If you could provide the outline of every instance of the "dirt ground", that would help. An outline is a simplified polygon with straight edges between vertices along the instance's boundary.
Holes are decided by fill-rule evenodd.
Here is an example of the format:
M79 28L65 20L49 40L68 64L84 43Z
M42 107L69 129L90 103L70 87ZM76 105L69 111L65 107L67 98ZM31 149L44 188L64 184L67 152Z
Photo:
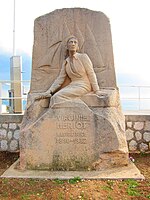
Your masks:
M43 179L45 180L31 179L12 179L0 178L0 200L129 200L127 199L143 200L150 199L150 154L139 153L141 154L131 154L130 156L135 160L135 164L139 169L146 179L142 181L132 180L133 179L123 180L91 180L83 180L79 177L74 177L74 179L63 181L58 179L54 180L49 180ZM19 157L18 153L0 152L0 175Z

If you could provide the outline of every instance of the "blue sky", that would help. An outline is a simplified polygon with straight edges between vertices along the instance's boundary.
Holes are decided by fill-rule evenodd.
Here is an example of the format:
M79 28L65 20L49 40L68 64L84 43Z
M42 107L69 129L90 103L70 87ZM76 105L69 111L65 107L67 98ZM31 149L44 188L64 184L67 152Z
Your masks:
M10 80L10 57L12 56L11 53L1 53L0 56L0 80ZM31 76L31 65L32 57L27 54L23 53L19 54L22 56L22 73L23 71L22 76L23 80L30 80Z

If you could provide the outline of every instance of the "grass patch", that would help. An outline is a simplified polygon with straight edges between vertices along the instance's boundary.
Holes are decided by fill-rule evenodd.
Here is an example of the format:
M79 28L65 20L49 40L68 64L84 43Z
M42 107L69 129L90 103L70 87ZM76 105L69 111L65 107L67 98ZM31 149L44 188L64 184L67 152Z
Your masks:
M77 177L72 178L74 179L70 179L69 178L68 183L73 184L80 182L81 182L82 178L81 180L81 177L77 176Z
M60 179L55 179L52 181L58 184L64 184L64 181Z
M127 194L131 196L141 196L140 192L138 191L137 186L139 185L137 181L132 179L128 179L124 181L126 182L124 183L126 183L128 187L127 188Z

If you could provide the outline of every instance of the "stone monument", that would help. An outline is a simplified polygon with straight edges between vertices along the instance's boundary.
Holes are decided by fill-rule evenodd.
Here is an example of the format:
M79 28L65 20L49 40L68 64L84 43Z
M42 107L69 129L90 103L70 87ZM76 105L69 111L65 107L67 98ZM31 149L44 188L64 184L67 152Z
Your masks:
M116 84L113 55L111 35L109 20L103 13L79 8L66 9L56 10L50 13L35 19L32 72L31 88L28 97L27 108L22 123L20 139L20 169L61 170L73 171L100 170L128 165L128 150L125 135L124 118L120 106L119 93Z

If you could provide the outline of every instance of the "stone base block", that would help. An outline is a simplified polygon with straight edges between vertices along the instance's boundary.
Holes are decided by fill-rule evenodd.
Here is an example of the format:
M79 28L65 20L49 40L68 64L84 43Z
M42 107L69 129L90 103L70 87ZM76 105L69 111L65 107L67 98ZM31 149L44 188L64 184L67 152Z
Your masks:
M71 102L69 101L48 109L33 125L22 130L20 138L20 169L30 169L49 170L54 171L58 170L67 171L80 171L99 170L128 165L128 150L125 136L124 125L124 117L120 114L120 110L114 107L102 108L90 108L84 103L80 101L75 101Z
M75 177L81 177L81 179L95 179L99 180L108 179L116 180L123 179L132 179L141 180L145 179L144 177L137 168L132 162L131 163L130 161L128 166L114 168L100 171L56 171L52 171L32 170L26 170L22 171L15 168L18 164L19 160L18 160L8 169L0 176L3 178L31 178L36 179L34 178L43 179L60 179L64 180L71 179Z

